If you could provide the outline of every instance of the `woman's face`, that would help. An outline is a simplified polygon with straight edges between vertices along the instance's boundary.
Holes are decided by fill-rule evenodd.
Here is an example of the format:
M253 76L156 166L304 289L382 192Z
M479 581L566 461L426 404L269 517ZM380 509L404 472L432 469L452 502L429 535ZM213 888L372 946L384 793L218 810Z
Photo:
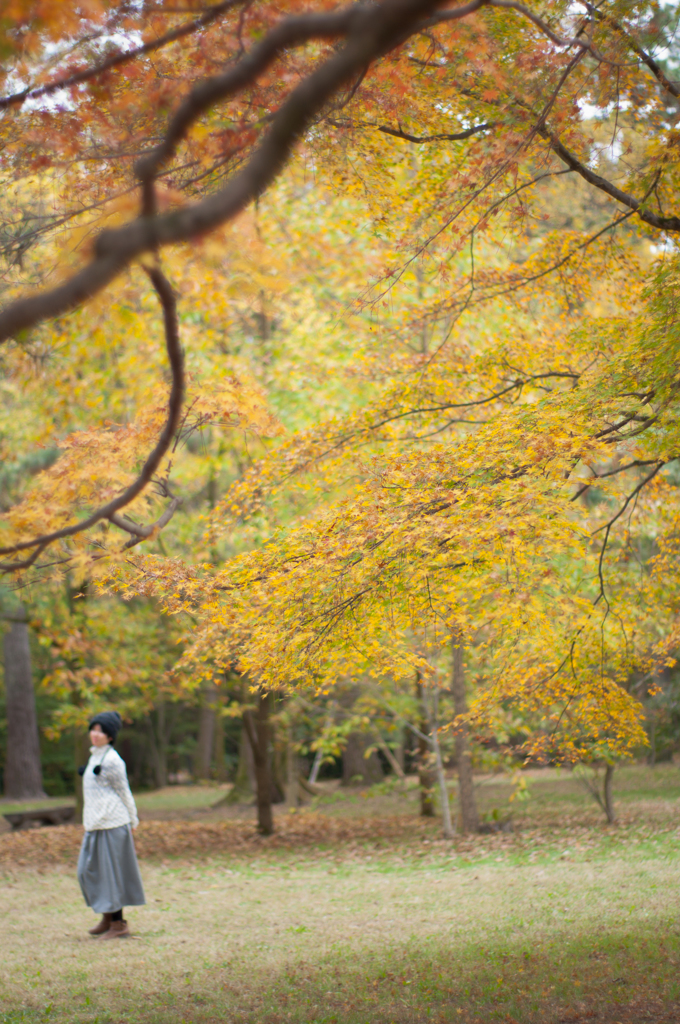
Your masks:
M94 724L90 730L89 735L92 746L101 747L109 743L109 736L104 732L99 724Z

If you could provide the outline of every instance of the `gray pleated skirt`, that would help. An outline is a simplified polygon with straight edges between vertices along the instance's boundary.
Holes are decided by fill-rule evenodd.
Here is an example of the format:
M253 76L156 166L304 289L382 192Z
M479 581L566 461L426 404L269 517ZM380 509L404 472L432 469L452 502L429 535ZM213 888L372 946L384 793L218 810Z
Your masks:
M85 832L78 861L77 875L86 903L97 913L114 913L126 906L146 904L145 898L130 826L125 825L114 828Z

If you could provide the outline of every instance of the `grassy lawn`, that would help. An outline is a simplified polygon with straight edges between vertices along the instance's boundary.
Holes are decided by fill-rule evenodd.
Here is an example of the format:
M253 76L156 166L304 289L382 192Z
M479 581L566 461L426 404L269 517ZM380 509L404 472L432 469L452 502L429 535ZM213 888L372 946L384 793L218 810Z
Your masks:
M680 770L673 765L653 769L631 767L619 779L620 826L610 829L599 822L597 808L571 777L542 773L532 782L532 800L523 807L523 827L511 836L467 839L448 844L438 838L437 826L399 842L378 841L380 812L389 817L395 799L404 815L405 794L329 795L308 820L318 823L320 841L283 849L255 839L251 848L233 852L197 851L181 857L146 857L142 862L148 905L128 911L134 938L103 945L85 934L95 916L84 907L70 866L4 867L0 879L0 1022L203 1024L210 1022L380 1024L433 1021L490 1022L680 1022ZM375 841L351 839L351 828L362 811L377 821ZM345 815L348 830L342 842L324 842L323 820ZM491 781L479 789L488 810L511 790Z
M511 815L518 824L545 824L548 820L558 822L566 815L577 813L595 821L601 814L584 786L573 773L557 769L543 769L523 773L529 782L530 800L526 803L508 803L513 791L513 784L504 776L478 777L476 787L480 812L489 816L495 810L503 816ZM135 794L141 820L186 819L194 815L205 821L220 820L225 817L246 817L251 813L245 806L212 808L229 792L229 785L203 784L184 786L168 786L163 789ZM642 810L645 815L667 817L671 804L680 799L680 765L663 764L653 768L640 765L629 765L617 769L615 788L616 801L622 813ZM411 777L404 788L395 785L392 779L369 790L344 790L335 782L324 783L325 795L312 801L313 808L323 814L353 818L369 814L417 813L419 799L416 779ZM34 801L9 801L0 799L0 814L49 806L64 806L75 802L70 797L55 797ZM453 780L450 789L456 791Z
M571 771L556 769L538 769L524 772L530 795L527 802L511 800L515 788L507 776L485 776L476 778L476 793L480 815L490 820L494 817L511 818L518 828L555 826L562 827L566 821L577 821L595 824L604 820L602 813L582 781ZM615 798L618 812L624 819L632 816L645 820L672 820L680 804L680 766L666 763L652 768L645 765L628 765L618 768L615 777ZM368 813L418 813L419 797L416 779L409 778L404 789L392 779L369 790L346 790L329 786L327 795L314 799L312 806L321 813L337 817L360 818ZM455 780L450 780L450 792L455 795Z

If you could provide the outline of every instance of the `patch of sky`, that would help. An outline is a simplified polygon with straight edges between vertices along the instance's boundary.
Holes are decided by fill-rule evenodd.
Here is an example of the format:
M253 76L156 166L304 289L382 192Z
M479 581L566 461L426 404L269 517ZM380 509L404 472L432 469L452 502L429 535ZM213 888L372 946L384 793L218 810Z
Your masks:
M137 30L124 31L116 30L92 36L86 40L90 50L103 55L119 52L126 53L142 45L143 39L141 32ZM74 110L76 105L70 90L60 89L47 95L27 98L22 105L22 112L41 110L52 112L60 110ZM62 63L67 57L71 57L74 50L80 43L78 39L70 38L56 41L46 40L43 47L42 59L38 63L50 62L53 66L53 75L56 80L66 70ZM10 73L6 80L6 91L7 95L29 88L29 83L14 73ZM130 6L142 8L141 0L135 0ZM88 88L83 82L78 89L83 90Z
M669 255L675 255L680 251L680 247L675 239L668 236L665 236L662 240L654 243L649 243L649 250L654 256Z
M455 122L455 127L466 130L475 126L476 121L469 118L459 111L456 111L451 104L437 102L433 105L437 111Z

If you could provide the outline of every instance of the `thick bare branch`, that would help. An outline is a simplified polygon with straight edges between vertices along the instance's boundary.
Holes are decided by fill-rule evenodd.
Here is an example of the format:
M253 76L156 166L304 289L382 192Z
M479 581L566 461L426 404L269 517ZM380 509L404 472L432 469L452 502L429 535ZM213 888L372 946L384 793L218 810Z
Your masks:
M173 156L179 143L197 118L218 103L241 91L259 78L284 50L318 39L335 39L347 35L353 26L366 12L359 7L349 7L336 12L304 15L283 20L257 45L235 65L220 75L203 80L188 93L173 116L161 143L137 162L135 169L139 178L143 181L153 178L163 164Z
M102 231L95 243L95 256L84 268L57 287L14 301L0 313L0 342L42 321L72 310L100 291L137 256L165 245L196 238L231 219L266 190L285 164L298 138L337 90L369 64L398 45L413 32L430 9L437 7L443 0L389 0L379 5L354 6L326 17L322 25L325 39L331 35L331 18L337 34L347 33L347 45L322 60L315 70L294 88L273 117L269 129L252 155L221 189L201 201L159 216L139 218L119 228ZM154 150L148 168L154 168L171 152L178 129L185 131L190 123L185 114L168 133L172 145ZM448 11L448 19L465 17L482 7L487 0L470 0L465 4ZM271 49L260 43L256 48L264 69L273 59ZM220 78L223 96L232 93L234 79L224 76ZM249 82L256 71L252 64L252 53L242 58L248 70ZM281 46L291 45L292 35L282 31L277 37ZM298 38L303 39L300 19L286 19L295 23ZM192 108L195 119L207 108L199 103ZM211 103L221 97L213 90Z

